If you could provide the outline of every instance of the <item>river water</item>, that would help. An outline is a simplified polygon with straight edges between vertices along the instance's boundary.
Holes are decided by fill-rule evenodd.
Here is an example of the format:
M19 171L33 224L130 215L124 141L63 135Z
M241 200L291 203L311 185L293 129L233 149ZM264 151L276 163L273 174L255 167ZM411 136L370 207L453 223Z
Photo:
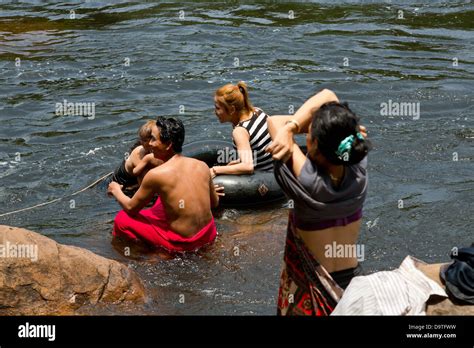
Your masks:
M369 191L359 243L365 246L363 266L367 272L396 268L407 254L429 262L447 262L450 248L472 244L473 201L474 83L474 7L470 1L400 1L293 3L274 2L232 3L122 3L78 2L52 3L31 1L26 3L0 2L0 214L34 205L74 193L115 168L135 139L136 130L146 120L161 115L181 117L186 127L186 142L208 139L230 139L231 127L218 123L213 111L213 91L223 84L243 80L249 84L251 101L269 114L287 114L301 105L304 100L322 88L332 88L363 120L376 147L369 157ZM280 205L257 210L226 209L218 214L217 223L220 236L216 244L196 254L165 261L158 255L132 250L132 256L123 255L123 247L111 242L111 226L119 207L99 186L62 201L0 218L0 223L32 229L61 243L79 246L130 265L139 273L149 293L147 305L95 308L90 313L201 314L274 314L284 242L287 210ZM63 101L94 104L94 114L62 115L55 112Z

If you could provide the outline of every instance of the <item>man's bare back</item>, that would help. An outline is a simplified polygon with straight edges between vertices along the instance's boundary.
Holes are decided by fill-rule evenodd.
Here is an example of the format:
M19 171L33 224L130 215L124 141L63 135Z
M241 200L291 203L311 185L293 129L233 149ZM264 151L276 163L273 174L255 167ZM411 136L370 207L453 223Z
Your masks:
M151 170L146 176L144 180L149 181L149 184L154 186L156 191L160 196L166 211L168 223L173 231L186 237L190 237L196 233L209 223L212 219L211 208L211 195L214 191L208 167L204 162L177 154L162 165Z

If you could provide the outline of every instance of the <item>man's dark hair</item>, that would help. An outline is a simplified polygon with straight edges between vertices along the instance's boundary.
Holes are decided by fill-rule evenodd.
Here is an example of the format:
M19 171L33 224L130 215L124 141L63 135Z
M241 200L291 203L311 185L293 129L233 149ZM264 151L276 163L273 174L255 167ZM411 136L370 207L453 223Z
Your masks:
M171 117L167 118L160 116L157 119L156 124L160 131L160 141L164 143L171 143L173 150L177 153L181 153L185 135L185 130L182 121L176 118Z

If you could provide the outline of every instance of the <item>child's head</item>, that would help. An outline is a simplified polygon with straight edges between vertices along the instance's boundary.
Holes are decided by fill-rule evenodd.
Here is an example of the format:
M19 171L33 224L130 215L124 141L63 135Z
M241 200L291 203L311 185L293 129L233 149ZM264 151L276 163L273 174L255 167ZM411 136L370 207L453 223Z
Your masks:
M238 85L227 84L216 90L214 98L216 115L221 123L226 122L231 122L235 123L238 122L240 116L244 113L248 114L253 111L253 107L249 99L247 85L242 80L236 84Z
M367 154L371 147L370 141L364 138L359 132L359 118L352 112L347 103L342 103L333 102L322 105L315 113L312 120L310 134L308 134L307 142L309 154L319 152L329 162L336 165L347 164L355 164L361 161Z
M156 123L156 121L152 120L150 120L140 127L138 133L140 145L144 147L147 152L150 152L151 147L150 149L149 141L151 140L152 128Z

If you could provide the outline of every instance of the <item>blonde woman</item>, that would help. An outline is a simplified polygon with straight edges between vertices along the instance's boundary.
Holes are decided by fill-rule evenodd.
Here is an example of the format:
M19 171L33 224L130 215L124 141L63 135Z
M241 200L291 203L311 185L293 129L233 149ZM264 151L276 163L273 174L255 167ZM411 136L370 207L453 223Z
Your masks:
M232 136L235 150L237 151L237 160L230 161L227 165L223 165L215 166L210 169L212 177L224 174L251 174L255 171L268 171L273 169L272 156L268 153L264 151L271 142L267 126L267 120L268 116L259 108L253 107L250 101L248 93L247 85L241 81L235 85L231 84L227 84L219 88L215 93L214 99L215 107L215 114L221 123L231 123L233 127Z

